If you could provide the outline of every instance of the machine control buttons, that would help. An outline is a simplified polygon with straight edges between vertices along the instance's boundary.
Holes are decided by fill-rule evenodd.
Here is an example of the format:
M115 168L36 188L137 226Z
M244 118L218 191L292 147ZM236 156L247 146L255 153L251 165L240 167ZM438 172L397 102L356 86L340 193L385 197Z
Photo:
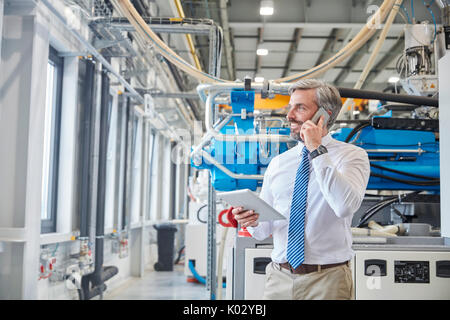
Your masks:
M253 260L253 273L256 274L265 274L265 269L268 263L269 263L272 261L270 257L255 257Z
M448 260L439 260L441 261L436 261L436 275L437 277L450 278L450 261Z
M429 265L429 261L394 261L394 267L395 283L429 283L430 281L429 271L430 271Z
M387 271L386 264L386 260L376 259L369 259L364 261L364 274L367 276L386 276L386 269Z

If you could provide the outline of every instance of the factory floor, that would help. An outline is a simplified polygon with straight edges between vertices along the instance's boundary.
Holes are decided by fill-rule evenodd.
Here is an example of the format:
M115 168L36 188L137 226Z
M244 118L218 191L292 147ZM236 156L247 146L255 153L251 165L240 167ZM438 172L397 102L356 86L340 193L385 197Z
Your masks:
M184 270L184 266L180 265L175 265L173 271L157 271L149 270L145 272L144 277L140 278L132 278L119 287L112 290L104 296L104 300L210 300L210 293L206 289L205 285L198 283L188 282ZM225 288L223 291L223 297L225 297Z

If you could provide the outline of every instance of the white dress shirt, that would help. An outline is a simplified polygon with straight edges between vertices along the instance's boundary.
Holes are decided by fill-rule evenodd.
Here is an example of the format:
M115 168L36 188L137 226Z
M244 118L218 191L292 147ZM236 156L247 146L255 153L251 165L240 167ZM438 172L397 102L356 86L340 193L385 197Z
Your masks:
M308 264L327 264L343 262L353 258L351 224L353 215L359 208L364 197L370 173L370 166L367 153L362 148L346 143L335 140L328 134L322 138L322 144L327 148L328 152L310 160L310 174L308 186L307 205L305 220L305 244L304 249L305 259L303 263ZM248 232L257 240L263 240L272 235L274 248L271 257L274 262L283 263L287 261L286 256L290 210L297 168L300 164L302 151L304 144L300 141L298 145L272 159L264 175L264 179L260 194L261 198L287 218L286 220L280 220L259 222L258 227L247 227Z

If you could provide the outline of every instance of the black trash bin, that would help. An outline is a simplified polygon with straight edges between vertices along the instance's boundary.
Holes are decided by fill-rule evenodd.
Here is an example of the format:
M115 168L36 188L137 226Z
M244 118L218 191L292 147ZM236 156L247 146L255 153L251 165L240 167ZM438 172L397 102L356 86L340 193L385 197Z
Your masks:
M177 229L173 224L159 224L153 226L157 231L158 253L158 262L155 263L154 268L157 271L173 271L174 259L174 235Z

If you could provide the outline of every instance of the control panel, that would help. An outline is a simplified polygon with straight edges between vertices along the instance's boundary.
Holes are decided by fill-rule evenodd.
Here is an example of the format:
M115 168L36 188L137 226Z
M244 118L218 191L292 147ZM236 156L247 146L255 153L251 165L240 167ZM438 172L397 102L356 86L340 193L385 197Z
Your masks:
M429 261L394 261L394 265L395 283L430 283L430 270Z
M354 279L355 297L358 300L375 300L380 299L387 300L423 299L450 300L450 250L444 251L424 251L412 250L408 247L397 250L361 250L358 246L354 246L355 254L352 265Z

